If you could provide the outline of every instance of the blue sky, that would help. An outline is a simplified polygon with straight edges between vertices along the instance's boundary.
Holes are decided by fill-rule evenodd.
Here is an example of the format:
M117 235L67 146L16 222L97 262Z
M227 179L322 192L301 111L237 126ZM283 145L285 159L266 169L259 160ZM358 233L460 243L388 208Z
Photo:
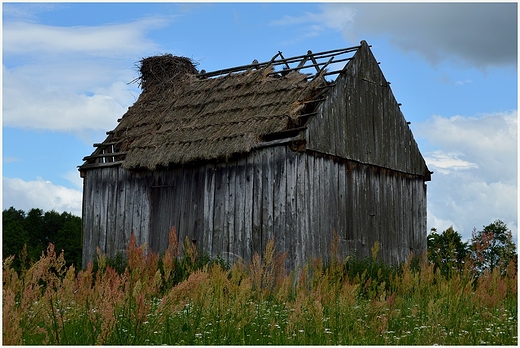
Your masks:
M26 210L37 208L81 214L82 182L76 167L94 150L92 143L101 142L140 93L138 85L129 83L138 76L135 64L144 57L166 53L189 57L199 64L196 68L208 71L268 60L279 51L287 57L358 45L361 40L367 40L406 117L433 176L428 185L428 229L435 227L440 231L452 226L467 239L475 226L478 230L497 219L503 220L517 236L517 99L517 3L473 3L197 3L2 3L2 209L10 207Z

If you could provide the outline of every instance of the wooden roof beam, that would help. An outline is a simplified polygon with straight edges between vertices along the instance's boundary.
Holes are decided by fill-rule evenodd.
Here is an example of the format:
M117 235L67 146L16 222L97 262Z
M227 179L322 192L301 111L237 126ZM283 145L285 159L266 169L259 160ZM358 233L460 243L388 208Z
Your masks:
M299 68L315 67L318 71L316 67L322 65L315 59L321 59L357 51L362 46L355 46L347 48L339 49L315 53L309 50L307 54L288 58L283 57L280 51L268 62L257 63L245 65L224 69L217 70L212 72L207 72L194 75L201 78L213 77L227 74L235 72L245 71L254 68L264 68L270 65L276 66L277 65L284 65L291 70L297 70L289 66L290 63L301 62L305 62L310 58L314 64L305 67L303 66ZM337 62L347 60L352 58L345 58L347 59L337 61ZM282 59L277 59L278 55L282 57Z

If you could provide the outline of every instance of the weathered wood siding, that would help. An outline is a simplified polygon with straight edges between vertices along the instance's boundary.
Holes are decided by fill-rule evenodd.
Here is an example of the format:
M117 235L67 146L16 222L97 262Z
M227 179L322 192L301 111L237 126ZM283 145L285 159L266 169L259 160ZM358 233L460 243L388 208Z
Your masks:
M84 178L83 197L83 250L82 259L83 267L86 267L87 263L95 259L97 246L103 252L113 257L118 252L125 252L132 232L134 232L138 245L148 241L150 203L149 199L150 175L146 174L131 173L118 166L116 167L106 167L87 171Z
M367 45L363 43L353 59L348 63L343 73L338 76L334 86L329 92L327 99L320 105L318 115L310 121L306 132L307 148L368 164L424 176L426 179L430 175L428 169L415 141L413 135L387 82L378 64Z
M361 257L368 256L375 241L381 242L381 259L394 263L404 261L410 252L423 253L426 243L426 198L425 185L420 177L315 152L294 152L284 145L254 150L243 158L220 163L164 170L142 174L129 172L119 167L101 168L87 171L84 184L84 239L83 266L94 258L97 246L110 257L125 249L132 231L136 234L138 243L146 242L153 253L166 250L170 226L176 226L180 242L187 238L213 257L220 256L231 262L241 258L249 261L255 252L262 253L269 239L274 238L277 250L288 252L287 266L292 268L312 257L328 258L334 231L339 234L341 256L357 253Z

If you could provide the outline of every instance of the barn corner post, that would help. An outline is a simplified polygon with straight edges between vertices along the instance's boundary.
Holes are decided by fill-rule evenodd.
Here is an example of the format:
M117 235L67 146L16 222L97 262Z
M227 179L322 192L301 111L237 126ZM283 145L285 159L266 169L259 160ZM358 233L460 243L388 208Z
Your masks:
M268 61L210 72L198 71L188 58L166 55L146 58L141 61L141 94L102 143L94 145L96 149L79 169L84 179L83 202L83 266L94 258L97 246L110 257L125 249L133 230L139 244L148 243L154 254L167 250L170 227L176 226L179 245L187 237L212 258L220 256L230 263L242 258L247 261L256 253L263 254L269 239L274 237L277 252L288 252L287 267L294 268L314 257L329 258L335 230L338 236L338 250L342 257L351 254L368 257L374 242L379 241L383 260L395 263L407 257L405 253L425 246L425 236L415 232L426 226L426 184L429 173L402 113L367 43L363 41L357 46L285 58L280 52ZM341 62L345 65L338 71L329 67Z

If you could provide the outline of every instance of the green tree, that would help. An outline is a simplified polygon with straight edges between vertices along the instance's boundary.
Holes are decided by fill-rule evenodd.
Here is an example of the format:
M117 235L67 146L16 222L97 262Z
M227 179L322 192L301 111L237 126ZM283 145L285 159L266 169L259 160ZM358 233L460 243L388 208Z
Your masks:
M46 250L47 244L44 239L45 239L45 234L43 228L43 210L34 208L27 212L23 224L24 228L27 232L29 236L28 249L28 255L30 259L34 260L38 260L41 255L42 251Z
M2 237L3 235L3 258L12 255L17 256L13 262L13 267L19 271L23 265L21 261L25 256L27 265L38 260L47 247L49 243L53 243L57 252L64 251L64 256L68 265L73 264L77 267L81 267L81 218L66 212L60 214L55 211L44 212L40 209L31 209L27 214L23 211L12 207L3 211Z
M68 264L74 264L76 268L81 267L82 255L81 226L81 218L66 212L63 212L60 216L60 225L56 227L56 232L53 237L53 241L58 251L64 250L64 257Z
M29 235L24 227L25 212L21 210L16 210L13 206L8 209L3 211L2 218L3 222L2 231L2 253L3 257L15 254L15 255L19 255L25 245L29 243ZM20 258L16 258L13 262L13 267L18 269L21 267Z
M461 271L463 267L466 258L469 252L469 247L467 242L463 242L461 235L451 226L440 234L433 228L427 238L427 253L429 261L435 265L435 268L440 270L441 274L448 277L452 275L454 271Z
M497 267L504 273L510 261L517 259L516 246L512 239L512 232L503 221L499 219L484 227L482 231L473 230L471 242L471 256L477 272L481 273L487 270L491 271Z

